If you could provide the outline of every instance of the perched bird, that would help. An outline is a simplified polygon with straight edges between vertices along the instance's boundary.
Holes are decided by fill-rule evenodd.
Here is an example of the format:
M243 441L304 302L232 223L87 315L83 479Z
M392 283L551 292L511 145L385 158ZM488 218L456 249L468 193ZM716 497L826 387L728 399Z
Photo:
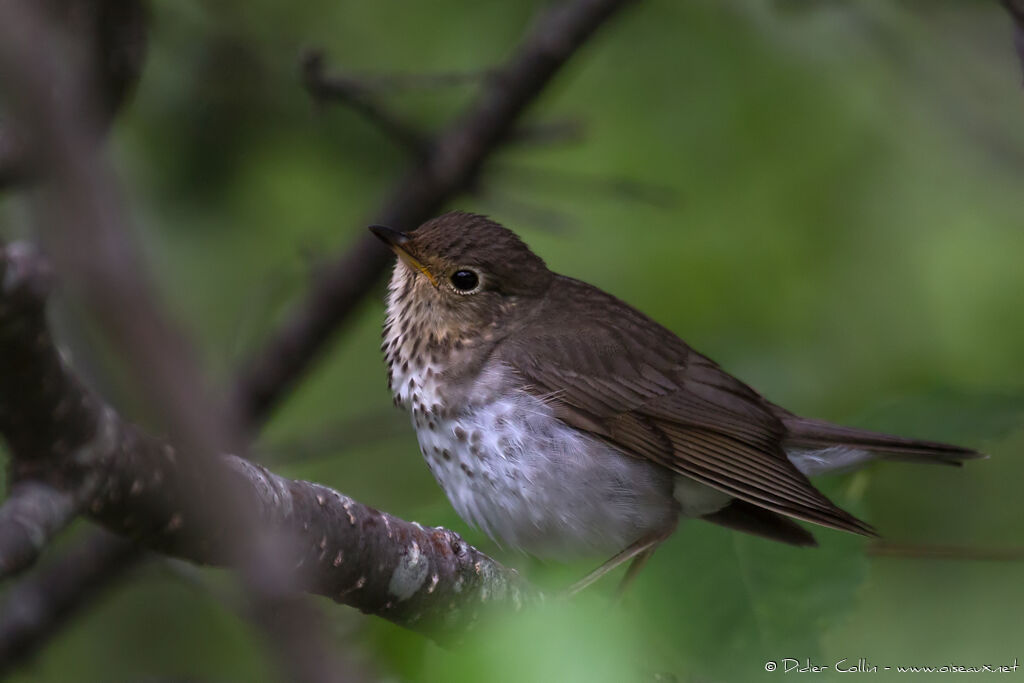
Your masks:
M693 517L794 545L817 545L811 533L793 519L866 535L875 535L873 528L832 503L810 483L808 476L854 467L875 459L954 464L982 456L967 448L876 433L801 417L773 404L638 310L593 286L552 272L513 232L481 215L452 211L406 234L379 225L369 228L399 256L390 281L382 346L395 403L411 411L422 454L459 515L497 540L544 558L587 554L613 557L574 587L581 588L625 561L634 560L623 583L631 579L658 545L673 533L680 516Z

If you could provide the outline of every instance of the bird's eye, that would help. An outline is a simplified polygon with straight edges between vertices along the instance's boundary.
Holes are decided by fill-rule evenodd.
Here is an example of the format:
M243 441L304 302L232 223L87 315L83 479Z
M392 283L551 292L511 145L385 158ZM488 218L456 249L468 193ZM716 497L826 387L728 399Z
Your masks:
M471 292L477 288L479 284L479 278L476 272L468 269L459 269L451 275L450 279L451 283L455 290L462 293L467 293Z

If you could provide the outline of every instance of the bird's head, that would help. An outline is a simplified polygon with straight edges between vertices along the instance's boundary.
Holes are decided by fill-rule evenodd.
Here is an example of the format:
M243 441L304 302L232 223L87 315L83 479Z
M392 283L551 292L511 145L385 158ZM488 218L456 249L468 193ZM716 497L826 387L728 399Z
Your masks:
M392 281L389 305L391 317L415 318L425 332L432 332L442 337L463 336L496 328L511 316L521 315L531 301L545 292L553 277L543 261L513 232L484 216L462 212L450 212L425 223L412 232L404 233L382 226L371 226L370 230L393 250L399 258Z

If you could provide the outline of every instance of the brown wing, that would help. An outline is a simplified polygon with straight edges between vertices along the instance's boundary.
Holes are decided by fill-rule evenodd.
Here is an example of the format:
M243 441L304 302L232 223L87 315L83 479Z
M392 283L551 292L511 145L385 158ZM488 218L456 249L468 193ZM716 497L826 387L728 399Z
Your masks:
M650 460L755 505L810 522L872 536L872 528L831 503L786 457L781 444L786 430L769 403L751 389L690 348L677 337L627 305L588 285L560 277L544 305L544 310L496 348L495 357L518 371L525 385L539 395L545 395L561 420L595 434L627 453Z

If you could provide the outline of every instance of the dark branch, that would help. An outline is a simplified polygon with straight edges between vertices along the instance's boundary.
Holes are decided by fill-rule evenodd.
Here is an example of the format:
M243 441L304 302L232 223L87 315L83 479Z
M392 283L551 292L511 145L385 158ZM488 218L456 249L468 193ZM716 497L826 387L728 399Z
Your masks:
M395 141L414 157L421 157L426 151L428 140L411 125L402 121L386 107L382 106L360 79L338 75L327 75L324 70L324 54L319 51L313 51L305 57L302 64L303 82L306 89L317 102L337 101L342 102L380 129L389 138Z
M98 150L98 117L90 90L69 80L48 48L59 39L36 5L26 0L0 4L0 72L15 122L31 142L29 148L45 182L46 201L37 204L34 218L66 283L125 365L143 398L174 434L179 449L162 444L164 457L173 457L180 482L173 501L150 500L125 515L137 514L144 524L167 513L162 506L171 501L177 509L168 520L188 518L219 522L213 530L218 558L237 569L246 589L252 620L261 628L279 663L293 680L324 682L337 680L349 666L326 644L322 630L311 628L313 617L291 592L285 558L248 509L249 491L235 484L233 468L214 454L237 443L229 412L210 393L187 340L165 313L136 249L113 175ZM96 399L82 402L77 411L90 414L96 429L65 442L66 454L51 446L52 459L43 476L71 494L86 496L97 489L88 506L96 514L104 496L128 494L144 481L128 466L134 458L153 457L156 446L120 423L113 411ZM43 394L78 397L84 390L63 368L59 356L43 362L62 371L49 378L39 378ZM35 336L25 344L22 336L13 332L7 340L26 354L35 349L45 354L53 345L35 343L47 337L45 328L34 330ZM16 425L35 419L34 414L21 412L21 402L4 407ZM133 479L124 492L109 469L116 460ZM12 458L37 463L37 458L19 449L14 440ZM42 321L42 312L25 320ZM141 449L134 453L124 450L132 445ZM65 435L54 433L55 443Z
M1024 547L1017 546L986 548L963 546L916 544L904 544L893 542L878 541L866 546L866 552L869 556L893 558L914 559L932 559L978 561L1017 562L1024 560Z
M31 170L28 166L23 144L7 126L1 126L0 131L0 190L22 183L31 176Z
M486 88L477 103L435 143L436 150L407 174L378 213L378 222L390 222L399 227L411 227L426 219L460 191L470 190L479 168L526 106L535 99L558 68L601 24L629 0L579 0L553 11L527 35L514 57L500 72L485 72ZM362 240L335 263L289 320L241 374L233 395L234 414L251 427L258 426L308 367L388 263L388 255L370 240ZM140 558L139 546L120 544L115 552L97 551L91 555L95 561L83 562L75 553L59 559L50 570L11 590L8 605L0 614L0 664L7 662L11 643L17 651L31 652L93 593L111 585L127 566ZM41 615L38 620L17 620L25 602L40 602L33 610ZM85 547L102 547L106 542L102 536L90 539ZM477 74L442 80L463 82L480 79Z
M92 603L107 589L113 586L127 573L137 565L142 556L135 545L104 532L92 535L85 541L77 544L54 564L42 567L22 580L7 592L0 615L0 678L31 657L67 623L68 617Z
M1024 70L1024 0L1001 0L1001 3L1010 15L1013 20L1014 26L1014 43L1020 65Z
M414 125L403 120L379 100L379 93L386 91L403 90L413 88L442 87L481 82L494 78L496 72L490 71L439 74L371 76L336 73L328 74L325 69L325 54L321 51L312 51L303 58L301 68L304 86L312 98L319 104L331 102L344 104L381 130L384 134L417 159L426 154L432 141ZM545 145L556 143L577 142L583 139L583 124L574 120L559 121L520 125L509 133L506 143Z
M84 87L96 93L95 100L98 131L107 130L118 113L130 98L138 82L145 59L148 35L148 12L141 0L89 0L76 3L73 11L68 9L65 3L49 3L50 12L62 23L70 37L85 44L83 52L89 59L78 60L79 73L75 76L82 83L92 83L91 87ZM21 136L4 121L0 131L0 190L32 180L39 171Z
M95 90L98 94L97 103L101 110L101 125L108 127L133 93L141 75L148 43L148 9L141 0L95 0L91 24L85 31L95 37L93 41Z
M7 499L0 508L0 579L6 578L31 566L52 536L66 526L77 514L76 496L45 483L26 481L12 487Z
M0 345L0 354L49 356L36 364L60 368L50 378L48 388L25 387L25 395L0 392L0 408L12 424L31 419L22 406L39 406L45 394L58 403L64 396L77 396L79 409L96 428L89 434L78 433L74 438L58 431L53 437L67 439L67 449L75 457L50 461L47 474L70 491L90 490L84 508L91 517L113 531L163 553L203 564L226 565L234 561L233 539L238 526L220 503L227 497L243 516L269 533L263 535L289 568L283 584L321 595L442 639L470 628L485 604L520 606L533 593L517 575L462 541L454 532L407 522L363 505L325 486L282 478L260 466L234 456L223 456L224 476L218 488L208 485L209 471L195 467L179 449L121 420L114 411L83 387L62 362L52 343L38 344L46 334L43 315L31 315L18 334L7 334ZM29 258L29 249L7 249L0 261L0 305L6 304L8 292L18 294L22 308L28 307L19 278L29 279L29 268L18 260ZM34 462L33 454L22 452L12 443L13 460Z
M481 166L510 133L521 113L535 100L565 62L613 14L631 0L575 0L551 9L536 22L508 63L487 80L478 100L430 145L428 154L401 180L371 222L409 231L428 219L457 195L473 189ZM373 288L393 257L374 237L366 235L327 269L291 316L244 369L235 388L234 401L238 413L257 426L309 367L356 305Z

